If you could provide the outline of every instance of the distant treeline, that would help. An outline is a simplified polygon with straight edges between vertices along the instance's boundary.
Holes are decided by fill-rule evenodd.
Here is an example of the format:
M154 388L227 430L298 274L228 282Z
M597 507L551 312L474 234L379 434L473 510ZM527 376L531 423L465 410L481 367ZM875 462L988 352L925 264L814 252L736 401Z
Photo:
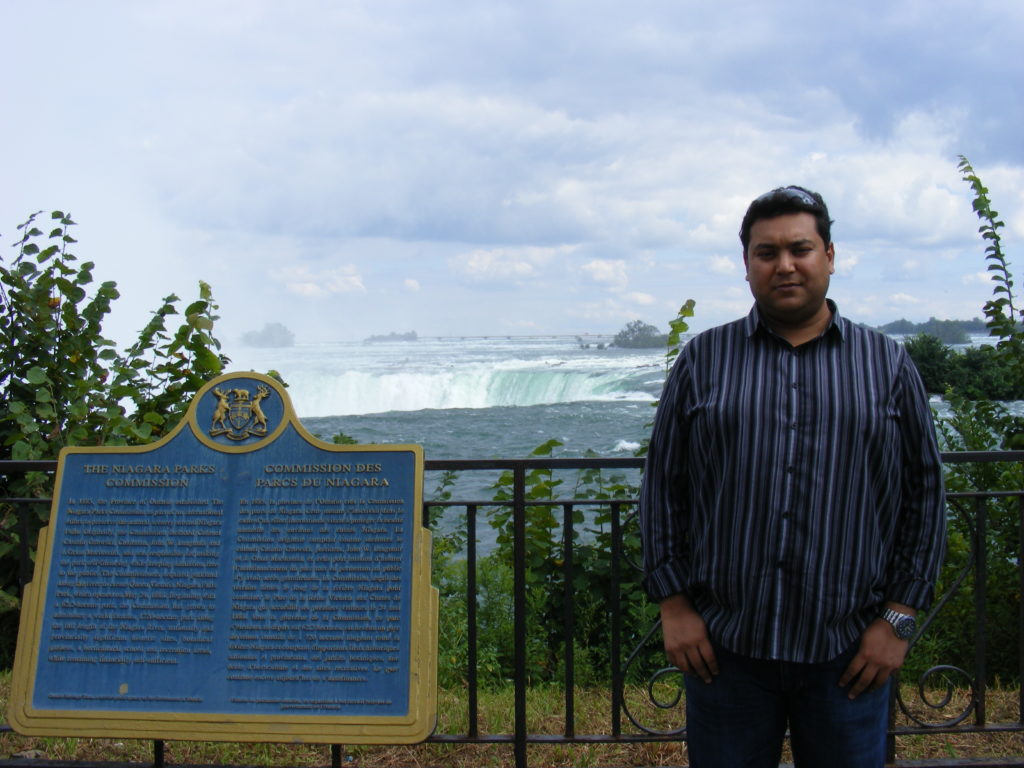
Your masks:
M372 335L364 339L364 343L392 342L417 341L418 336L415 330L403 333L391 332L387 334Z
M933 317L922 323L917 323L904 319L897 320L878 327L877 330L887 334L893 334L910 336L923 333L934 337L947 344L969 344L971 334L986 334L988 330L985 320L977 318L970 320L940 320Z

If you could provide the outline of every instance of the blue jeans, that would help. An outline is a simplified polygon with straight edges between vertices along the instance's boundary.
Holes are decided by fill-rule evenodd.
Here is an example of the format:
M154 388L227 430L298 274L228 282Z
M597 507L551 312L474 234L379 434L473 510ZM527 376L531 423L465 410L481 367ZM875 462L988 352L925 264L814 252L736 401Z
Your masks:
M838 686L839 678L859 648L857 643L834 660L817 664L808 664L752 659L734 654L714 644L720 673L710 684L694 676L686 675L686 716L689 759L692 768L778 768L787 724L796 768L880 768L884 765L888 718L889 684L850 700L846 689Z

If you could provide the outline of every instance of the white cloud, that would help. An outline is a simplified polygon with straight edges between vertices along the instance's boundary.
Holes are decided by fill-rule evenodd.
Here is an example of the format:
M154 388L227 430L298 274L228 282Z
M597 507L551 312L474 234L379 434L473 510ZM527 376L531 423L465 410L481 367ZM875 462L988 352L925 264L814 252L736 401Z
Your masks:
M722 275L732 276L740 273L742 263L738 257L730 257L718 255L714 255L709 258L709 268L712 273Z
M655 297L649 294L640 292L631 292L624 295L625 299L641 306L649 306L656 303Z
M916 305L922 303L920 299L914 296L904 293L898 293L892 294L887 298L894 304L909 304Z
M449 267L457 274L473 282L504 284L511 282L515 283L540 276L545 265L554 258L570 254L575 249L569 245L560 247L538 247L479 249L456 255L449 260Z
M855 251L849 251L843 250L836 254L834 262L835 269L837 274L843 277L848 277L853 275L857 266L860 262L861 258L860 254Z
M595 259L583 265L582 268L594 282L605 283L617 286L624 286L627 281L627 269L625 261L621 260Z
M987 271L981 271L977 272L965 274L961 276L961 282L966 285L979 285L991 286L992 282L992 273Z
M523 258L504 249L494 250L478 250L455 256L450 263L455 271L472 280L482 282L494 282L531 277L539 273L539 264L533 259Z
M421 285L419 280L412 278L408 278L403 281L404 287L408 290L414 292L419 292L421 289Z
M306 265L295 265L270 271L269 275L273 280L284 284L288 292L301 297L317 298L340 294L365 293L366 289L356 267L352 265L315 271Z

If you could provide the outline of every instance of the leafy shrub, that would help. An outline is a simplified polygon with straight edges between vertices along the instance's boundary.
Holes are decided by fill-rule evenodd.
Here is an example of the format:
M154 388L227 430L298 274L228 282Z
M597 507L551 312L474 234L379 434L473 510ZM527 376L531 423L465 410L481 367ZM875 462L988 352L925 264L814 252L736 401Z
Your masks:
M44 234L39 212L22 224L14 258L0 261L0 458L18 460L55 459L63 446L146 443L166 433L181 419L194 393L209 379L221 372L226 361L212 332L217 307L207 284L199 283L199 298L185 308L177 331L167 329L168 318L178 313L178 296L168 295L134 342L123 354L102 334L102 324L119 294L114 282L103 282L93 290L92 262L79 262L69 249L76 242L71 233L76 222L62 211L53 211L49 232ZM19 565L23 545L33 554L39 528L44 525L50 512L47 504L24 505L20 512L11 504L0 505L0 663L9 663L14 653L20 590ZM31 471L22 476L0 478L0 496L44 499L52 494L52 477Z
M904 345L917 367L927 391L934 394L942 394L949 390L953 390L970 399L1012 400L1024 399L1024 380L1018 378L1013 363L995 347L987 345L957 351L943 344L938 338L925 334L920 334L907 340Z

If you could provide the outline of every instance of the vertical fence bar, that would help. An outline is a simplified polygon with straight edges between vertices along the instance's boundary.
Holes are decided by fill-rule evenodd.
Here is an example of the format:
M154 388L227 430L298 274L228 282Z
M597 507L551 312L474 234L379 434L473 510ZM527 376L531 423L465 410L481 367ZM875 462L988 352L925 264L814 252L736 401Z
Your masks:
M987 590L987 499L980 496L975 498L975 562L974 587L975 631L975 677L976 683L975 724L982 727L986 721L985 705L987 684L986 654L987 638L986 630L987 616L986 606Z
M165 744L163 740L154 740L153 745L153 758L154 768L164 768L165 762L165 756L164 752Z
M338 744L331 744L331 762L332 768L341 768L342 760L342 745Z
M563 506L563 578L564 592L563 627L565 678L564 682L565 708L565 726L564 735L570 738L575 735L574 700L575 677L574 672L574 637L575 633L574 610L574 552L573 519L574 506L566 502Z
M477 588L477 536L476 531L477 507L474 503L467 506L467 610L467 670L468 692L468 735L473 738L477 737L479 732L478 687L477 665L478 661Z
M612 734L617 737L621 735L623 684L621 666L621 641L622 623L620 590L621 586L622 535L620 518L621 508L619 502L611 502L611 532L612 536L610 580L611 620L611 659L612 689L611 724Z
M1018 722L1024 726L1024 599L1020 599L1019 603L1018 632L1018 679L1023 682L1018 688ZM1024 496L1017 496L1019 521L1018 542L1018 565L1019 587L1018 595L1024 596Z
M526 673L526 579L526 551L525 466L517 463L513 468L513 517L514 539L513 569L514 579L514 733L514 755L516 768L527 768Z

